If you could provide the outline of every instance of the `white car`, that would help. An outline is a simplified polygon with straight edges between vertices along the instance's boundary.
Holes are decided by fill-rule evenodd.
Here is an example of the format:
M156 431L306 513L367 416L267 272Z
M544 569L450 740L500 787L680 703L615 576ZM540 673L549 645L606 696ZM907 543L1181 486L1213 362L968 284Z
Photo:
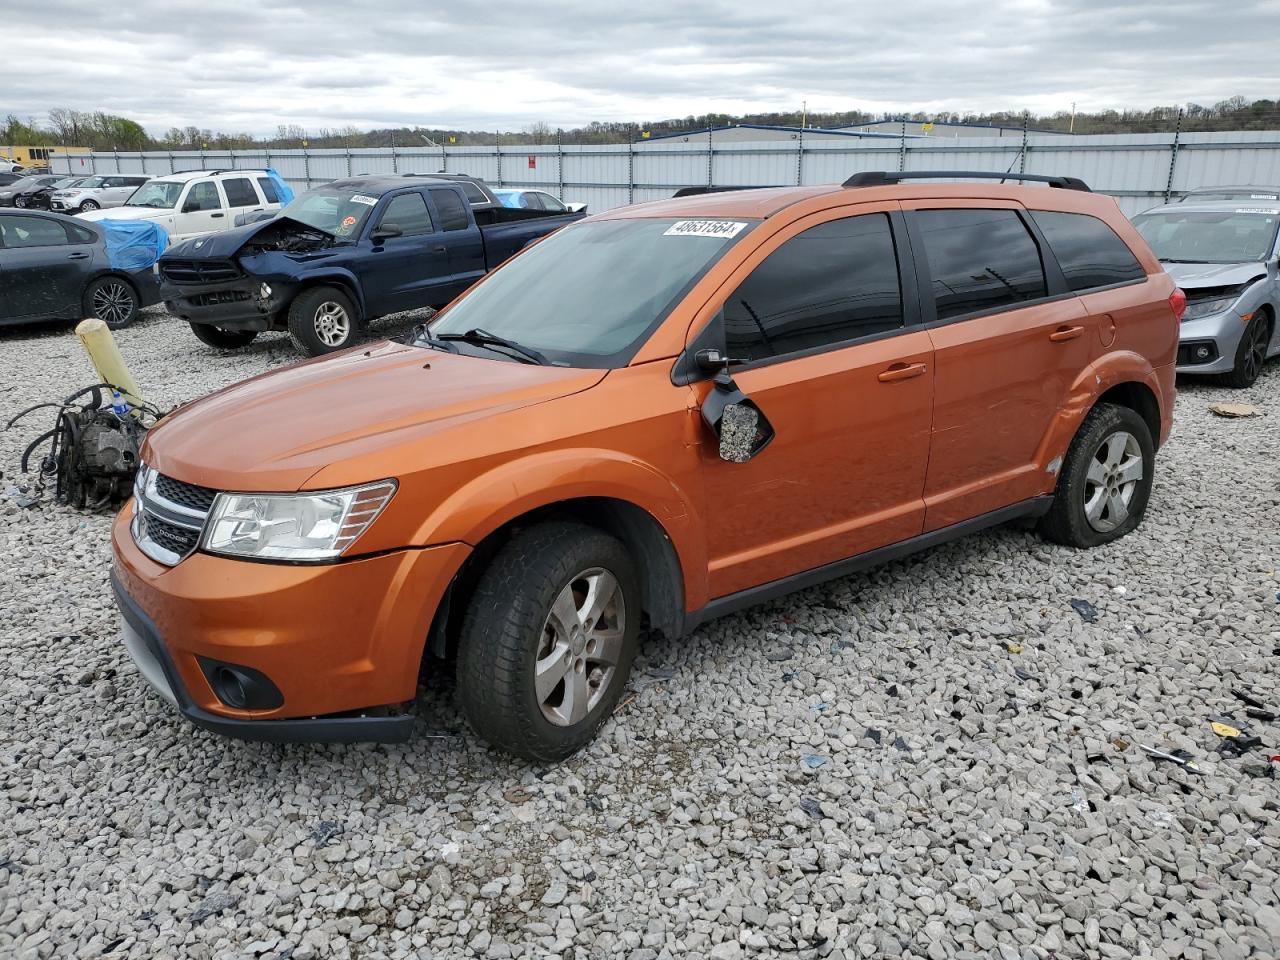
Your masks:
M232 228L240 215L279 211L281 206L275 184L264 170L194 171L172 174L152 179L130 196L122 206L84 215L84 219L96 221L111 220L147 220L157 222L168 234L172 246L187 239Z
M152 179L145 175L108 174L89 176L78 187L56 191L49 197L52 211L67 213L80 213L118 206L126 201L136 188Z

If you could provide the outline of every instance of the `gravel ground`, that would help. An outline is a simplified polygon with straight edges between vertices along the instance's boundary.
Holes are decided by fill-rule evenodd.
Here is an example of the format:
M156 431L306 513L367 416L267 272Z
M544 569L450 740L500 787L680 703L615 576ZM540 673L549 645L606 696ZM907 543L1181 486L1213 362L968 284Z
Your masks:
M1122 542L1088 553L1047 546L1030 533L1004 528L712 623L681 643L646 640L628 698L594 745L558 768L531 767L492 753L459 725L447 679L422 692L420 736L407 746L283 747L227 741L187 726L136 675L120 644L108 589L108 519L45 506L23 511L0 495L0 715L0 955L7 957L630 957L1217 957L1280 956L1280 796L1265 757L1280 748L1277 724L1248 720L1270 750L1230 756L1208 726L1213 715L1245 719L1237 688L1277 709L1280 363L1244 393L1185 383L1145 525ZM184 327L154 312L118 338L137 375L162 406L296 359L283 336L225 355L199 345ZM87 362L67 330L0 330L0 416L89 380ZM1204 769L1200 776L1144 755L1137 743L1189 750ZM1264 418L1224 421L1207 410L1217 400L1248 400L1267 411ZM23 438L0 433L0 465L11 475Z

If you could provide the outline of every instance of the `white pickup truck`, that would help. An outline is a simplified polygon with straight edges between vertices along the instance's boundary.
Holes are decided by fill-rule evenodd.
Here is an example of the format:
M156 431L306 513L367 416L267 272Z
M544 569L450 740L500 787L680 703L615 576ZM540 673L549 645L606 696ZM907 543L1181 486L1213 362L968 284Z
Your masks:
M265 170L216 170L176 173L155 178L138 188L122 206L81 214L82 219L95 221L110 220L146 220L158 223L168 233L171 245L191 238L232 228L240 214L279 211L281 204L277 186Z

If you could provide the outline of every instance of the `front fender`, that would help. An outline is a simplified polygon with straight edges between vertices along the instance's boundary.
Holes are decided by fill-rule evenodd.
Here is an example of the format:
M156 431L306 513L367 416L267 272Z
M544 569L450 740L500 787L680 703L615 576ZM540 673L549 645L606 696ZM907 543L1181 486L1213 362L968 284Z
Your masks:
M1053 419L1037 451L1036 462L1047 482L1047 492L1052 492L1063 459L1083 420L1105 392L1120 384L1137 383L1147 387L1154 396L1160 412L1161 436L1154 438L1159 445L1167 434L1172 402L1172 366L1168 367L1169 377L1162 378L1146 357L1131 351L1115 351L1099 358L1084 369L1068 390L1064 403Z
M504 525L532 511L569 500L584 498L604 498L627 502L644 510L659 524L672 543L681 567L686 602L692 610L706 602L707 553L693 499L668 477L640 459L611 450L592 448L576 448L544 452L502 464L465 484L438 504L418 527L411 544L420 546L460 541L474 546Z

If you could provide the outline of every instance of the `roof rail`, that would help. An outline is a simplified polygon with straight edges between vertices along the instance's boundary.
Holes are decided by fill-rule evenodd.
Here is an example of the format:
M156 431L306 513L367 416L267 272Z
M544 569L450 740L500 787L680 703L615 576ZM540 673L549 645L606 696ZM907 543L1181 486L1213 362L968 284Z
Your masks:
M679 188L672 196L676 198L701 195L713 193L760 189L775 189L776 185L744 185L740 186L694 186Z
M1083 180L1074 177L1027 174L1014 174L1010 172L968 171L900 171L896 172L870 171L855 174L842 183L844 187L866 187L892 185L909 179L985 179L1042 182L1056 188L1091 192L1090 188Z

